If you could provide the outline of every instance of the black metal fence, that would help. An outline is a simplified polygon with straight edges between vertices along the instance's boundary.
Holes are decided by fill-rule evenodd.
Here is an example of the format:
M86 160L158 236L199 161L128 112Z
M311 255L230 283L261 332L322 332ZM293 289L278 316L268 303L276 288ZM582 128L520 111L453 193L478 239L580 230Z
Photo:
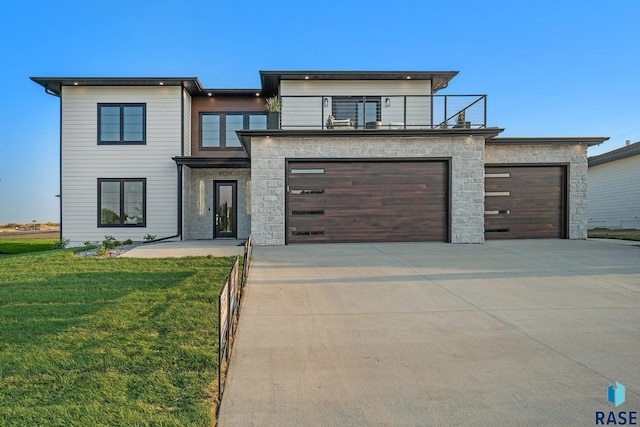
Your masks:
M359 96L337 96L328 94L311 96L303 95L281 96L281 129L337 129L341 130L354 129L371 130L396 129L446 129L467 128L478 129L487 127L487 95L403 95Z
M253 248L250 235L244 246L243 261L242 271L239 273L239 264L240 256L236 257L232 266L230 272L223 285L218 296L219 308L219 320L218 353L219 366L218 373L218 408L223 394L225 381L240 311L240 303L243 291L247 281Z

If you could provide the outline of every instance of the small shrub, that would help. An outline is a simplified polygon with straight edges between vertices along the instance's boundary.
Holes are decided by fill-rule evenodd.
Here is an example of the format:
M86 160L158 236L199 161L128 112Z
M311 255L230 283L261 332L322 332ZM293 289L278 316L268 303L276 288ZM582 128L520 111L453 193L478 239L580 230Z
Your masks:
M51 250L62 249L66 248L69 244L70 243L70 239L66 239L62 240L62 239L52 245L49 249Z
M111 250L117 247L122 245L123 244L114 237L115 236L109 235L105 235L105 238L100 245L96 254L103 255L107 253Z
M121 243L124 245L129 245L133 244L133 241L130 239L128 239L124 241Z
M269 98L266 101L265 108L266 106L267 111L272 112L280 112L281 110L281 105L279 100L277 96L273 96Z
M148 234L144 236L143 239L146 242L150 242L156 239L157 236L155 235Z

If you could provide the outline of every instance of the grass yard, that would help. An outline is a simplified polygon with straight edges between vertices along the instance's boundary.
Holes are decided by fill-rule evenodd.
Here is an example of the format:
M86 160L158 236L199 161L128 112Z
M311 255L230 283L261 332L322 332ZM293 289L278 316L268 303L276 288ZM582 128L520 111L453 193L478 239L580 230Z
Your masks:
M32 252L43 251L47 250L55 243L59 241L59 239L26 238L7 238L5 239L0 239L0 254L18 254Z
M615 239L636 241L640 241L640 230L636 229L615 229L598 228L594 229L588 230L588 238L602 238Z
M0 426L94 426L117 425L207 426L213 423L213 398L216 392L218 367L217 352L217 296L234 258L134 259L126 258L99 259L75 257L69 249L0 257Z

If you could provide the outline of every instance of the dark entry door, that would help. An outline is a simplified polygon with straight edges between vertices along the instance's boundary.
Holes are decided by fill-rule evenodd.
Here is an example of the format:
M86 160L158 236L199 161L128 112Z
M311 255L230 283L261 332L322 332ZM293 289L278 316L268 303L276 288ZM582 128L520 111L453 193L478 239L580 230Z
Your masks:
M237 238L237 181L214 181L215 192L214 211L215 209L214 222L214 238Z

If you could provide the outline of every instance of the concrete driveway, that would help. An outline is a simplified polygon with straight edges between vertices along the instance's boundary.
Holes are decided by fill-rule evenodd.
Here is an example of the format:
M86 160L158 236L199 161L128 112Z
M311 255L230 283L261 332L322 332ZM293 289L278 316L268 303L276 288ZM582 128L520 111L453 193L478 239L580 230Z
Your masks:
M640 411L640 247L590 241L547 240L491 242L481 245L423 244L368 244L304 245L256 248L219 419L219 426L293 426L558 425L595 425L596 411ZM626 402L617 408L607 402L607 389L615 380L626 386Z

